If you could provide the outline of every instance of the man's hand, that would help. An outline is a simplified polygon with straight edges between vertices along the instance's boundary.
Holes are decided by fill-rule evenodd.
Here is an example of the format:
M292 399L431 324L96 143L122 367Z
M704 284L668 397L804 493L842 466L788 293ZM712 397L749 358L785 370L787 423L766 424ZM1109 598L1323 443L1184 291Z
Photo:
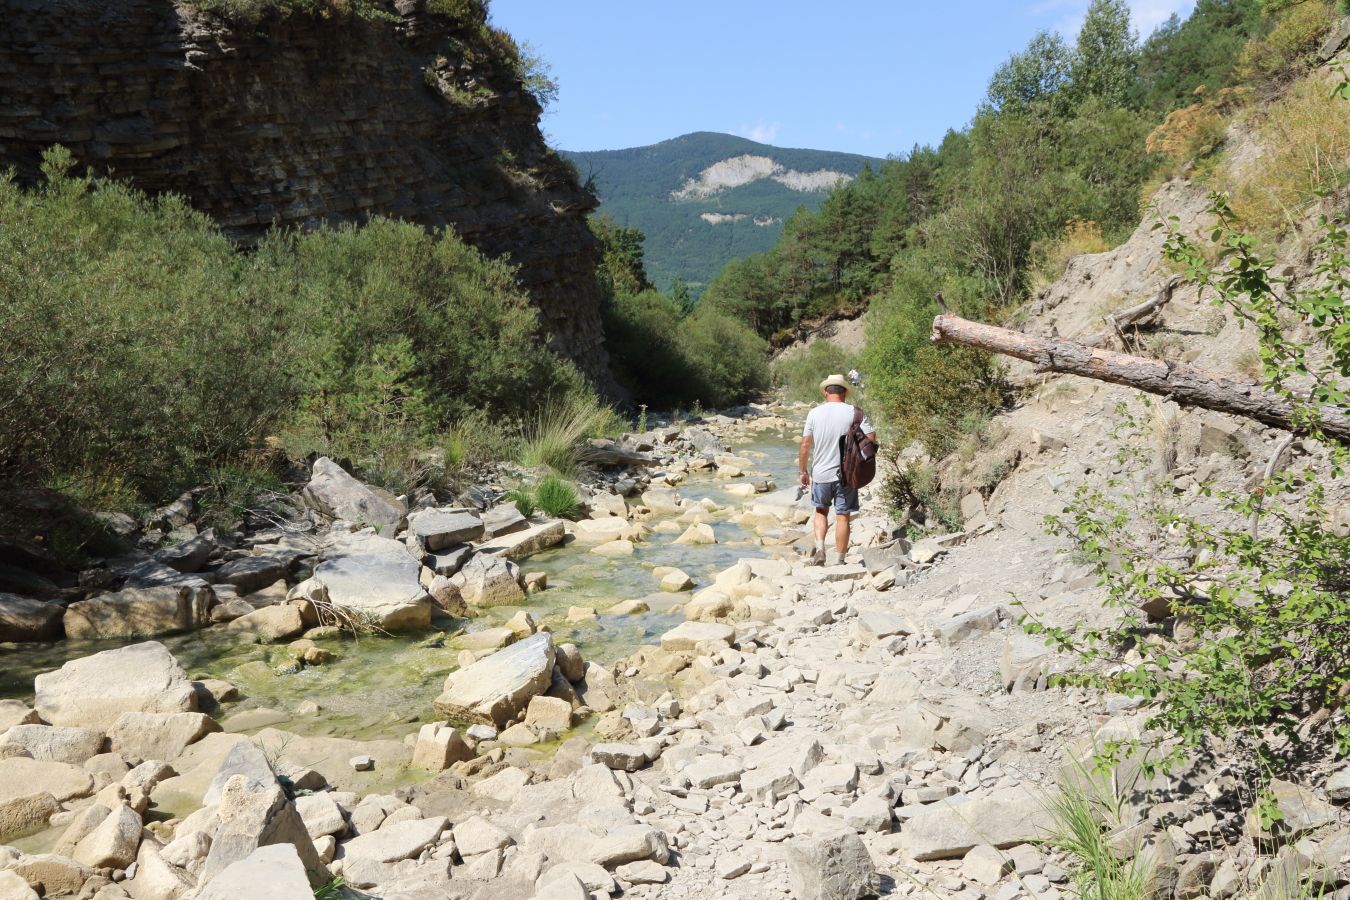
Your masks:
M805 488L810 486L810 475L804 472L800 474L799 481L800 485Z

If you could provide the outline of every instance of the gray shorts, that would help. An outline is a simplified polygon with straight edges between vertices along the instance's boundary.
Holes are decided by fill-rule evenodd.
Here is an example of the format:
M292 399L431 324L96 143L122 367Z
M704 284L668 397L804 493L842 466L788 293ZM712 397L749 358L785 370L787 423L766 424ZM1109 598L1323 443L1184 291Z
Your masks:
M858 490L838 481L831 482L813 482L811 494L814 506L819 511L826 511L832 502L835 513L841 515L850 515L859 511L859 503Z

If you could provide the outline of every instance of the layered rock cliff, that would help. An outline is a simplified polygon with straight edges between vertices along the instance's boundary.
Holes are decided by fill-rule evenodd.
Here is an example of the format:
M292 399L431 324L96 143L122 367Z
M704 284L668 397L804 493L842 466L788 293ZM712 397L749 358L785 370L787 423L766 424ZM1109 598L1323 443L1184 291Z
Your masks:
M145 191L181 193L240 242L254 241L269 227L361 222L374 214L407 219L432 228L449 226L488 255L509 256L561 350L601 383L608 379L594 270L598 251L584 219L594 204L569 167L545 143L538 128L541 107L522 85L511 39L487 26L483 6L474 0L335 0L184 3L173 0L0 0L0 169L14 167L20 179L36 179L42 150L62 143L93 171L128 180Z

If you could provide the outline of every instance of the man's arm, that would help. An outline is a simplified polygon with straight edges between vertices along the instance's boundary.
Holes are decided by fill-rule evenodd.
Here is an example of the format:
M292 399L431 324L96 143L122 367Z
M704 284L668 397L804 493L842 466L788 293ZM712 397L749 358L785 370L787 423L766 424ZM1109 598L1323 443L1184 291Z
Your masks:
M801 438L799 449L799 481L802 486L809 486L810 482L809 463L813 441L812 435L806 435Z

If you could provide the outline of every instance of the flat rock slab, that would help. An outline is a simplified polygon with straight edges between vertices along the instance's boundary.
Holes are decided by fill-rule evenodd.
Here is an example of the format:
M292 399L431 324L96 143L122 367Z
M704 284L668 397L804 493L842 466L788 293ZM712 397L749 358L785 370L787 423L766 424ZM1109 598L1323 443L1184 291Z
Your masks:
M220 731L221 727L215 720L199 712L161 713L144 712L126 712L121 714L109 731L108 736L111 749L125 757L133 757L144 759L173 760L183 753L187 746L199 740L207 734Z
M389 863L412 858L437 841L447 825L447 818L440 816L432 818L400 822L392 825L386 825L371 833L359 836L342 845L341 857L345 859L367 859L383 863Z
M39 793L49 794L61 802L93 793L94 785L93 778L80 767L72 764L52 761L39 761L26 757L0 758L0 803Z
M408 517L408 531L417 537L426 551L438 551L455 545L479 540L485 534L485 523L477 514L461 509L429 508L419 510Z
M853 624L854 633L865 646L892 636L913 634L916 630L910 620L905 617L877 610L860 610Z
M274 728L265 728L253 736L254 741L274 755L278 764L312 769L320 773L329 784L340 790L357 790L364 794L370 793L382 778L397 778L412 761L413 749L399 740L385 739L363 741L336 737L301 735ZM354 756L369 756L375 761L375 769L370 772L355 772L349 764Z
M1024 788L1010 787L959 803L943 800L930 804L907 820L901 835L901 848L904 854L917 861L961 858L974 847L985 844L1002 849L1048 837L1054 823L1043 799Z
M435 708L450 720L494 725L500 728L522 711L533 696L545 692L550 685L555 653L551 634L541 631L448 676L442 694L435 700Z
M682 623L675 628L661 636L660 644L662 649L669 651L693 651L698 644L705 642L720 642L729 645L735 640L735 627L722 624L690 621Z
M144 642L101 652L68 662L58 670L38 675L35 680L35 709L44 721L54 725L71 725L108 730L123 712L191 712L196 710L196 693L185 672L163 644L156 642Z
M312 900L314 892L309 883L304 865L292 844L273 844L258 848L246 857L227 866L208 883L197 895L197 900L237 900L241 897L247 897L251 900Z
M354 535L337 542L306 585L321 585L328 603L387 631L418 630L430 624L432 600L419 582L419 564L399 541L372 535Z
M233 585L242 594L248 594L268 586L285 577L289 567L288 563L285 559L269 556L246 556L226 562L216 573L216 582Z
M807 567L802 574L810 581L818 583L831 583L868 578L868 571L864 566L853 564L840 565L823 567Z
M482 517L485 537L494 539L505 535L524 530L530 527L529 521L519 510L515 502L508 502L499 504L485 512Z
M566 533L563 521L556 520L495 536L486 543L478 547L478 552L513 560L522 559L562 543Z
M32 759L40 761L61 762L79 766L100 752L104 739L104 732L94 729L28 724L10 726L9 731L0 732L0 744L22 747Z

